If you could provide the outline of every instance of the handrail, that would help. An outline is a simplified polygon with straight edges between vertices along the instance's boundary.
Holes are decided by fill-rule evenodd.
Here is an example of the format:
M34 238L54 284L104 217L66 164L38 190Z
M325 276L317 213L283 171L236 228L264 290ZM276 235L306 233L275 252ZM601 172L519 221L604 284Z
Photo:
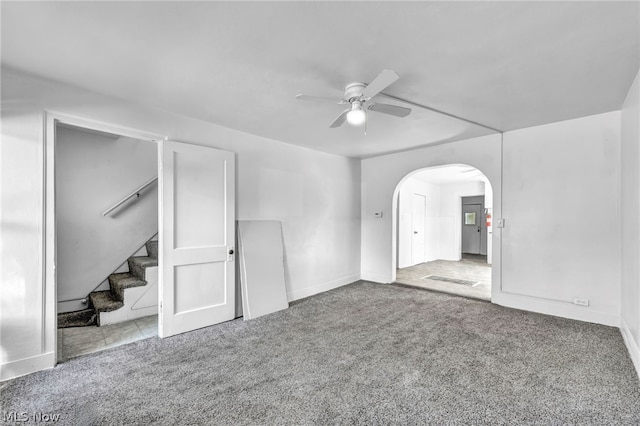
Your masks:
M127 201L131 198L135 196L140 197L140 192L148 186L152 184L158 180L157 176L152 179L144 184L128 195L114 205L103 213L103 216L107 216L111 212Z

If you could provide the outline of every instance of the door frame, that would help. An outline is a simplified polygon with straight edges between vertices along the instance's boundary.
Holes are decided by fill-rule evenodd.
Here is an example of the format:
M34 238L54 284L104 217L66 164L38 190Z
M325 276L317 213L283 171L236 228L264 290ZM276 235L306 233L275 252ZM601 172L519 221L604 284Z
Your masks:
M159 147L158 141L167 139L167 137L148 132L102 122L77 116L48 110L44 110L44 116L43 173L42 177L44 190L42 203L43 207L42 230L43 235L41 265L43 285L42 326L42 332L41 351L51 357L48 362L53 368L57 363L57 297L56 266L56 221L55 198L55 167L56 125L64 124L156 143ZM162 262L160 254L157 261Z
M464 253L463 249L464 231L463 232L464 224L464 205L479 205L480 207L480 215L478 227L480 227L479 254L481 256L484 248L484 256L488 256L488 234L486 224L486 217L485 194L480 195L466 195L460 197L460 215L459 213L460 221L460 258L461 260ZM470 202L465 204L465 199L478 199L477 202Z

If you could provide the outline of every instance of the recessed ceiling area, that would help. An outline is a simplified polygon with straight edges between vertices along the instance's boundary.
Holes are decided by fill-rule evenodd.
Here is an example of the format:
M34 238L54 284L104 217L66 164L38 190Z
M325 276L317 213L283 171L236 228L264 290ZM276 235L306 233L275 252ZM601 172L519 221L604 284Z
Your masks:
M366 128L346 126L330 130L329 124L345 109L343 105L312 104L295 99L297 94L341 97L348 82L369 82L384 69L395 70L401 77L383 92L506 131L621 109L620 108L640 64L640 15L638 2L589 1L561 2L511 1L437 2L2 2L2 64L11 68L272 139L330 153L361 158L489 134L491 130L387 98L378 101L412 108L411 114L403 119L369 111Z

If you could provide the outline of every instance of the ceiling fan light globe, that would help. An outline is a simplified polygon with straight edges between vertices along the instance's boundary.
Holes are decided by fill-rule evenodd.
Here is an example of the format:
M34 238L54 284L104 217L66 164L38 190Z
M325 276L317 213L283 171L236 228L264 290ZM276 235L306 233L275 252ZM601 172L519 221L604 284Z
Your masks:
M363 124L366 120L366 114L364 110L360 109L354 109L350 111L349 111L347 115L347 120L351 125L358 126Z

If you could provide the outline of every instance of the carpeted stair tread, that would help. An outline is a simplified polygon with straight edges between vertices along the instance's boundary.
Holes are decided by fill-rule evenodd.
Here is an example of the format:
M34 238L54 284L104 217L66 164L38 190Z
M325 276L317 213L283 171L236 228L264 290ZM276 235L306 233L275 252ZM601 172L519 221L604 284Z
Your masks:
M85 309L83 310L69 312L59 313L57 317L58 325L57 323L58 328L80 327L87 326L96 325L96 311L93 309Z
M106 312L113 311L120 308L124 305L122 301L118 300L114 294L111 291L108 290L104 291L99 291L90 293L89 297L92 305L96 312Z
M124 289L129 288L143 286L147 284L147 282L131 274L131 273L126 272L124 273L116 273L112 274L108 277L111 291L114 295L117 300L124 301Z
M139 278L144 280L145 276L145 271L147 267L157 266L158 262L157 258L152 257L148 256L139 256L137 257L129 257L128 262L129 272L133 275Z
M155 241L149 241L145 244L146 246L147 252L149 257L156 258L157 260L158 254L158 242L157 240Z

